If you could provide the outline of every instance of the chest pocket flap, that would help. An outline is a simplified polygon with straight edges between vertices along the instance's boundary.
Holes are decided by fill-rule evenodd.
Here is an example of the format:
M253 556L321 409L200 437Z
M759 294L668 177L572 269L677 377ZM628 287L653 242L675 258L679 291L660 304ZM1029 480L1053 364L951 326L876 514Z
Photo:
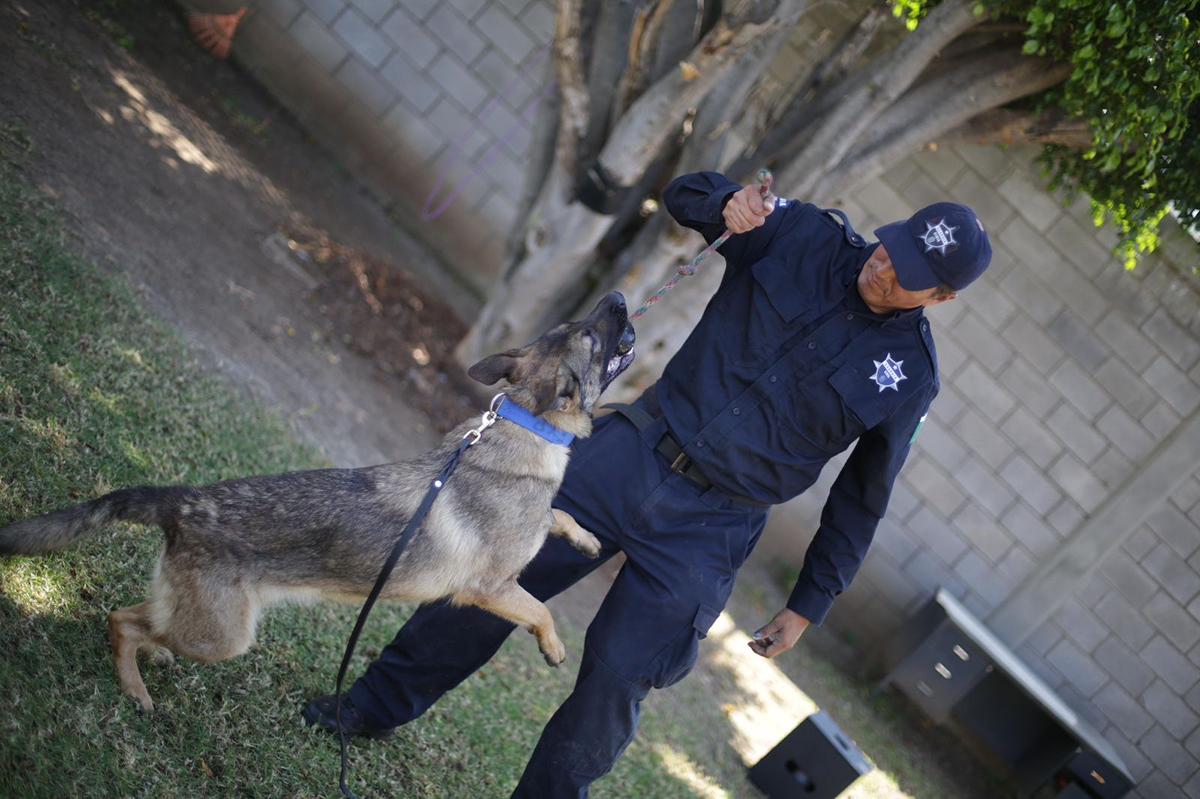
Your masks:
M799 316L812 304L811 287L805 288L801 286L796 264L777 256L769 256L753 264L752 273L755 280L764 292L769 303L785 322L791 322Z
M894 373L889 375L886 367L873 367L874 360L864 365L854 362L849 362L840 367L828 380L840 396L845 407L856 416L864 431L873 428L889 416L927 382L928 376L925 369L911 368L916 374L910 377L906 375L898 381L894 380ZM876 378L882 368L884 374L877 383Z

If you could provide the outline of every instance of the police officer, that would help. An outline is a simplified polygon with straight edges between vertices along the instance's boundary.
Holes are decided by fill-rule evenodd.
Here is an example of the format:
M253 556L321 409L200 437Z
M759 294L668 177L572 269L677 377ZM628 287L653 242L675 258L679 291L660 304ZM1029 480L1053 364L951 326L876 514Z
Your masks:
M696 327L657 382L632 405L597 420L593 436L577 442L556 504L602 541L602 555L592 560L553 536L519 579L524 588L543 601L573 584L619 550L628 558L588 629L575 688L547 724L513 796L522 797L585 797L590 783L607 773L636 733L641 701L651 690L682 680L697 660L698 646L728 599L736 573L762 532L769 507L808 490L827 461L857 442L831 491L788 604L756 634L749 648L768 659L791 648L810 624L819 624L858 570L886 507L893 483L938 389L936 353L923 308L950 300L984 271L991 257L988 236L973 211L962 205L940 202L877 230L878 243L866 244L842 212L784 200L765 204L755 187L740 187L715 172L677 177L663 195L672 217L713 241L727 227L736 234L720 248L728 266L721 283ZM493 656L514 625L477 608L454 608L443 602L421 607L351 689L343 705L343 723L352 734L386 738L395 726L411 721ZM332 699L324 696L304 709L307 722L335 730Z

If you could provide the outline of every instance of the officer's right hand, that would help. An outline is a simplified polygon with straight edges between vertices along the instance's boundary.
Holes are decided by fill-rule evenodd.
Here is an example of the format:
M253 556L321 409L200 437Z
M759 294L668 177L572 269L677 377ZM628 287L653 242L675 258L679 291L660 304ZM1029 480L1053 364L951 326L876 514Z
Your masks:
M740 234L761 226L765 223L766 218L774 209L774 201L764 202L757 186L745 186L730 197L723 209L723 216L728 230L735 234Z

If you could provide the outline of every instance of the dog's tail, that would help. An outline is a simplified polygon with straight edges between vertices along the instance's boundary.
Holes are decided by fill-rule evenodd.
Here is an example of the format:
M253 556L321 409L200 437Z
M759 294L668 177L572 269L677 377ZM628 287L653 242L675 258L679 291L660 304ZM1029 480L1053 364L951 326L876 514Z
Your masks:
M68 547L114 520L130 521L145 524L162 524L170 512L177 507L179 494L187 489L179 487L161 487L146 486L118 490L86 503L15 523L0 529L0 555L30 555L47 553Z

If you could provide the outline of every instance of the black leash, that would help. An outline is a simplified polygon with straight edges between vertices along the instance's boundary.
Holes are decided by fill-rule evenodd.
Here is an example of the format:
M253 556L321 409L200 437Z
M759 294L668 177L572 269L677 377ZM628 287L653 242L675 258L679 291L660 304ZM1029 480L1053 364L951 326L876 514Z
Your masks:
M349 787L347 780L348 765L347 740L341 719L342 695L342 686L361 631L370 612L402 553L424 520L437 496L455 470L462 455L467 449L479 441L484 430L495 422L497 401L503 394L493 398L491 410L483 414L482 424L467 433L442 469L432 482L417 509L405 527L382 568L359 614L347 645L336 680L336 719L339 736L341 761L340 788L342 795L348 799L358 799Z

